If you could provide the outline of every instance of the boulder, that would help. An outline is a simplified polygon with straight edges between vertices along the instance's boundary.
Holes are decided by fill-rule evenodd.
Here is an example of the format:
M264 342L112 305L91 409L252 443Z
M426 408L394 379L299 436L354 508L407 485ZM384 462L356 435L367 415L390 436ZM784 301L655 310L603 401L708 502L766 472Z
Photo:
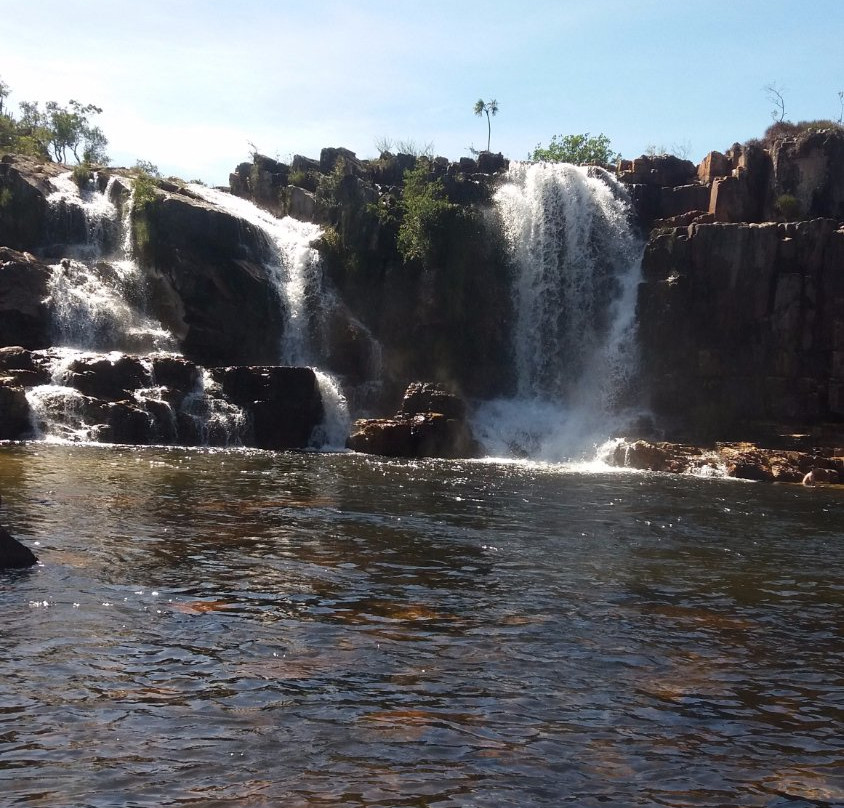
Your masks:
M354 451L390 457L415 457L412 429L410 420L406 418L384 418L380 419L362 419L355 422L346 446Z
M509 166L509 160L505 158L502 153L494 153L487 151L482 151L477 156L477 171L481 174L493 174L502 172L507 170Z
M823 467L816 467L804 475L802 482L803 485L812 486L819 484L838 484L841 478L837 470Z
M442 384L432 383L414 382L409 385L404 394L399 411L401 415L409 416L430 413L436 413L441 414L450 419L465 420L466 414L466 405L462 398L448 391Z
M473 437L466 421L466 406L464 401L438 384L415 382L407 388L398 413L391 418L358 420L354 425L347 446L354 451L394 457L421 457L458 458L481 456L480 447Z
M37 557L27 547L17 540L0 524L0 569L25 568L35 565L37 562Z
M193 363L180 357L165 355L151 357L149 361L150 368L151 386L158 386L166 388L165 398L172 404L177 406L184 398L188 394L195 390L200 382L201 376L200 369Z
M344 173L358 175L363 172L363 166L356 156L351 150L341 147L328 147L321 150L319 164L319 171L323 174L329 174L333 172L342 158Z
M690 161L682 159L674 155L661 155L655 156L643 155L631 161L622 160L619 166L618 176L621 181L631 184L640 184L652 186L671 187L687 185L696 177L697 167Z
M240 219L221 209L183 194L159 194L156 201L146 206L136 223L135 233L146 232L149 237L136 242L136 254L148 271L149 310L178 338L185 357L203 366L271 363L277 360L284 319L277 288L261 263L268 247L264 235Z

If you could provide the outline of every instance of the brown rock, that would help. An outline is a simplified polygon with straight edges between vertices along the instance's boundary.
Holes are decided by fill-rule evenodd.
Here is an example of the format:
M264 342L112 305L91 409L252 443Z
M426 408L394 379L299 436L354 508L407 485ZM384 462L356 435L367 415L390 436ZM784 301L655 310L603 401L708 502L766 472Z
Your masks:
M700 182L704 184L708 184L712 182L717 178L729 176L732 170L732 165L730 159L725 155L716 151L711 151L703 160L698 167L697 172L697 176Z

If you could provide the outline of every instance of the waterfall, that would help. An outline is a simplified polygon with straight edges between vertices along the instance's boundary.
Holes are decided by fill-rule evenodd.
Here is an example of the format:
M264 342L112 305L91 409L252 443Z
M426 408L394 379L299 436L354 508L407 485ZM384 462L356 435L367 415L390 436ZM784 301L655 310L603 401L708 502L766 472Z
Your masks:
M268 249L263 263L277 290L285 315L285 329L279 350L280 364L310 366L316 373L325 412L323 423L315 430L310 443L315 448L344 449L350 423L348 404L338 380L319 366L323 358L321 334L323 322L335 302L330 292L323 288L322 270L319 253L311 244L323 234L319 225L299 221L289 216L279 219L248 201L221 190L195 184L189 186L191 192L248 223L264 235Z
M35 436L45 440L86 441L109 440L108 408L97 407L92 400L68 383L81 367L84 373L94 364L122 362L128 353L152 356L176 355L179 349L176 338L144 310L147 297L146 279L133 255L131 225L134 195L117 176L111 176L102 189L96 175L80 189L69 171L50 180L54 190L47 198L49 231L72 242L52 245L51 250L61 249L62 260L50 266L51 274L48 285L55 348L37 353L51 381L30 388L27 392ZM245 428L243 411L218 398L218 392L211 383L198 383L196 390L183 401L184 411L177 414L165 398L163 388L154 384L149 361L138 358L134 361L146 369L142 385L131 393L136 411L148 420L152 434L166 444L175 441L178 414L192 422L194 432L208 443L224 445L239 444Z
M111 176L102 192L95 187L80 190L67 172L51 181L57 190L46 198L52 219L67 217L70 210L81 214L85 223L85 242L63 246L66 257L50 267L52 275L49 284L55 344L86 350L137 352L173 351L177 349L176 339L143 310L146 297L144 276L133 257L130 225L132 194L124 201L122 217L115 202L117 177Z
M516 320L513 334L517 384L516 397L485 402L478 409L474 422L475 432L492 454L556 461L583 457L623 422L620 402L635 370L635 306L643 243L631 231L629 200L625 188L603 169L544 163L513 163L495 198L514 268L513 293Z

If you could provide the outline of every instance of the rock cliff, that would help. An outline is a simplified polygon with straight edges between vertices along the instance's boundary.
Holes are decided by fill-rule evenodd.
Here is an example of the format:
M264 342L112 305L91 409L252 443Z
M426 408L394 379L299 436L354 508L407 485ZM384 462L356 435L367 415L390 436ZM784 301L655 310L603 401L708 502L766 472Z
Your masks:
M758 144L735 146L726 155L713 152L699 165L692 183L673 186L646 186L640 182L649 175L629 169L625 179L639 181L642 221L651 227L644 257L637 309L642 361L641 384L658 422L668 433L699 440L812 429L844 421L844 131L810 131L776 141L767 149ZM701 207L708 191L709 207ZM688 183L689 175L673 180ZM799 221L784 221L790 215Z

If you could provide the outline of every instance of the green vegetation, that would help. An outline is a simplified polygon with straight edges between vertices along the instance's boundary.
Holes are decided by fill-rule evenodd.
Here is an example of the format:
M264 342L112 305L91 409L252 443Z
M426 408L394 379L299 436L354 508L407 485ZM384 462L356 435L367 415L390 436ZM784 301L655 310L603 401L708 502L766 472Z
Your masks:
M799 219L800 213L800 204L796 197L790 194L784 193L779 196L776 201L775 206L776 211L784 221L795 221Z
M448 222L458 212L459 206L447 200L442 178L435 179L431 178L431 162L425 158L420 158L415 167L405 172L402 196L399 205L401 213L401 222L398 229L397 245L399 253L405 262L419 261L424 265L430 264L435 257L435 248L438 243L442 243L442 233Z
M71 178L80 190L84 189L94 176L89 163L80 163L74 167L71 173Z
M134 180L133 189L133 196L135 208L144 208L154 202L157 197L156 191L158 186L158 178L142 170L137 172Z
M620 159L621 155L612 151L610 139L602 133L596 136L591 136L587 133L553 136L547 148L539 144L529 156L529 160L538 161L571 163L576 165L591 164L607 165L615 163Z
M494 99L484 102L483 99L478 99L474 106L474 111L475 115L480 116L486 114L488 125L488 136L487 151L490 151L491 131L491 120L490 116L495 116L498 111L498 102Z
M48 101L42 110L37 102L21 102L19 106L20 114L16 118L9 109L7 102L10 92L9 86L0 79L0 152L16 152L62 163L68 162L71 157L79 164L108 164L108 158L105 150L108 141L100 128L91 123L92 116L102 113L102 108L71 99L65 107L54 101Z

